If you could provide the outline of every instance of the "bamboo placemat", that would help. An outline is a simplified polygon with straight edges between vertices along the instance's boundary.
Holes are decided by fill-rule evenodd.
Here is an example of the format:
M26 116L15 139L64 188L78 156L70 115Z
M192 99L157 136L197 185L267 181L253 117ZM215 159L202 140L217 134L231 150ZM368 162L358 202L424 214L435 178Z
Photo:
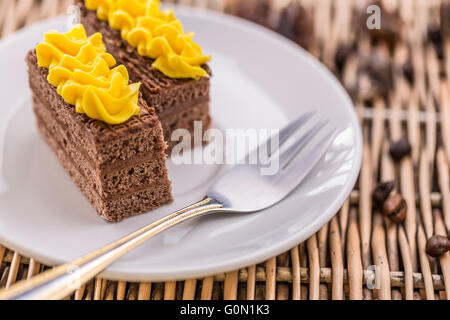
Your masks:
M338 214L314 236L286 253L258 265L202 279L160 283L133 283L109 281L97 278L67 299L97 299L101 300L142 299L380 299L450 299L450 256L448 252L439 259L429 257L425 252L426 240L435 234L447 235L450 229L450 182L449 171L450 149L450 37L439 40L439 8L442 0L384 0L388 12L396 12L404 22L402 40L375 42L355 24L355 12L366 9L364 0L299 0L306 12L300 23L307 25L308 18L313 25L311 41L298 40L335 72L352 95L362 124L364 136L363 164L357 186ZM0 0L0 35L6 36L26 25L65 12L72 0ZM396 224L385 218L372 202L372 191L378 181L395 180L408 205L407 217L404 223ZM33 276L47 268L36 261L23 256L0 245L0 287L9 286L19 280ZM279 23L280 11L290 0L273 0L269 9L262 5L259 10L252 10L251 4L262 0L242 0L251 6L233 12L270 26ZM396 164L389 155L389 141L395 141L404 136L408 138L412 146L412 154ZM182 4L202 6L221 11L226 7L226 0L171 0ZM366 283L372 283L376 272L379 288L371 291ZM267 20L259 16L268 12ZM389 18L390 13L381 18Z

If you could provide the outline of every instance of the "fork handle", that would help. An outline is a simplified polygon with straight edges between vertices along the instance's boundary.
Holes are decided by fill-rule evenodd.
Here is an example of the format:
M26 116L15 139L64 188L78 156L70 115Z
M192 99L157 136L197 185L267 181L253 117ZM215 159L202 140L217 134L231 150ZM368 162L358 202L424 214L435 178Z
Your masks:
M12 299L15 300L51 300L62 299L66 297L103 271L107 267L127 253L156 235L167 229L187 220L202 216L210 213L222 211L223 205L209 197L195 204L175 212L151 224L108 245L74 261L54 268L28 280L24 280L17 283L9 288L0 291L0 300Z

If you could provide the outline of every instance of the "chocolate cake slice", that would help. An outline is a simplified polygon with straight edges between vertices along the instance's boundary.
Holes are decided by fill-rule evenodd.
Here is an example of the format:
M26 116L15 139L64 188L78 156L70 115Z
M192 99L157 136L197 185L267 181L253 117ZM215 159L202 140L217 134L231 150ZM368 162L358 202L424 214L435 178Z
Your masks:
M182 78L170 78L152 66L154 59L140 55L137 50L121 37L120 31L112 29L107 22L97 18L97 12L86 9L85 0L75 0L75 4L80 7L81 15L81 22L89 35L98 32L102 34L108 52L114 56L119 63L126 66L130 74L130 80L142 83L141 90L144 99L148 105L154 108L163 128L165 139L169 144L168 153L177 142L170 139L173 131L181 128L189 130L192 136L194 129L194 121L201 121L204 132L210 127L211 121L209 110L210 96L210 77L202 77L198 79ZM201 66L211 76L211 71L208 65Z
M94 207L104 219L113 222L154 209L172 200L171 187L166 168L166 143L164 142L162 128L153 108L148 106L141 95L137 105L141 108L138 115L121 124L110 125L102 121L92 119L84 114L77 113L73 105L69 105L57 92L56 88L47 81L48 70L38 66L36 51L32 50L26 57L29 75L29 81L32 92L33 106L39 132L57 156L62 165Z

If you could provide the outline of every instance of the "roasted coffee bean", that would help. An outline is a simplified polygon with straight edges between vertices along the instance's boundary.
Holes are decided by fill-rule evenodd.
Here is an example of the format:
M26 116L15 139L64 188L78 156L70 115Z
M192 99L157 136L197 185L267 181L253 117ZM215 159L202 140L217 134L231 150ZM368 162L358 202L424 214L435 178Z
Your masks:
M439 28L435 27L430 27L432 28L428 29L428 38L433 44L437 45L442 43L442 36L441 31Z
M405 199L399 194L393 194L387 198L383 205L383 213L387 216L394 222L401 222L405 220L407 212L407 205Z
M341 45L340 45L335 56L335 63L337 68L340 72L343 70L345 63L348 58L354 51L354 50L353 46L347 44L343 44Z
M427 242L426 246L426 250L427 254L433 257L439 257L443 255L448 251L450 250L450 239L447 237L440 235L435 235L430 238Z
M279 33L292 40L304 48L308 48L311 43L313 35L313 23L312 18L310 12L306 9L299 3L295 1L292 1L283 9L281 13L277 30Z
M359 61L358 63L357 78L358 78L356 91L356 95L361 99L373 99L377 97L386 97L391 87L392 81L392 72L390 62L379 54L374 52L369 54L362 54L358 56ZM360 80L364 77L368 78L370 82L370 87L362 87Z
M269 0L246 0L244 1L240 0L228 0L224 11L233 15L238 16L245 19L259 24L270 28L269 21L269 17L271 6Z
M403 73L406 78L411 84L414 83L414 67L411 60L408 59L403 65L402 68Z
M439 28L434 27L428 30L428 38L433 44L435 48L436 52L437 55L439 59L443 59L444 58L443 39L441 31Z
M394 188L395 184L392 180L388 182L380 183L374 190L372 196L373 200L376 204L381 206L384 202L389 196Z
M389 151L391 156L395 161L399 161L411 153L411 146L407 140L406 139L402 139L402 140L395 142L391 143Z

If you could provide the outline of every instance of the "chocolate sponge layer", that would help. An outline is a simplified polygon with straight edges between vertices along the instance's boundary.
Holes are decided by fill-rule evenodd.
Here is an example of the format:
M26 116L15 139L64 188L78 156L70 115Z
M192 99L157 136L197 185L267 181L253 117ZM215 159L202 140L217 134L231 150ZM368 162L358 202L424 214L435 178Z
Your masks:
M101 216L109 221L116 221L154 209L172 200L170 182L167 176L165 145L162 128L152 108L148 107L144 100L140 96L141 113L124 124L110 127L103 122L90 119L83 115L76 113L74 107L69 105L56 93L56 89L46 80L47 70L37 66L35 52L30 52L27 57L30 85L33 95L33 106L39 131L47 143L52 149L65 169Z
M97 19L96 12L87 10L83 0L75 0L81 11L81 22L89 35L98 32L102 33L105 44L109 53L113 55L120 64L124 64L129 71L131 79L135 82L141 82L142 86L141 89L144 99L149 106L154 107L164 129L164 135L169 144L169 151L174 144L170 143L168 139L174 130L181 128L189 130L193 125L194 121L202 121L204 131L209 128L211 121L209 113L210 89L210 77L204 77L197 80L193 79L174 79L166 76L152 67L153 60L147 57L140 56L135 48L131 47L121 36L119 32L109 27L108 23ZM207 64L202 67L211 75L211 70ZM202 104L202 109L199 113L198 106ZM172 121L176 117L178 121Z
M92 188L101 196L105 198L122 194L131 190L136 190L151 184L158 184L164 183L167 176L166 163L166 158L159 156L155 157L152 153L144 159L137 159L133 162L129 161L126 165L106 170L96 170L95 165L84 151L84 149L80 142L67 135L63 124L57 121L55 116L44 102L35 94L33 98L34 111L36 116L42 123L46 125L46 129L53 137L58 144L64 148L66 152L73 160L75 166L80 173L86 177L91 177L89 182ZM96 174L100 171L101 175Z

